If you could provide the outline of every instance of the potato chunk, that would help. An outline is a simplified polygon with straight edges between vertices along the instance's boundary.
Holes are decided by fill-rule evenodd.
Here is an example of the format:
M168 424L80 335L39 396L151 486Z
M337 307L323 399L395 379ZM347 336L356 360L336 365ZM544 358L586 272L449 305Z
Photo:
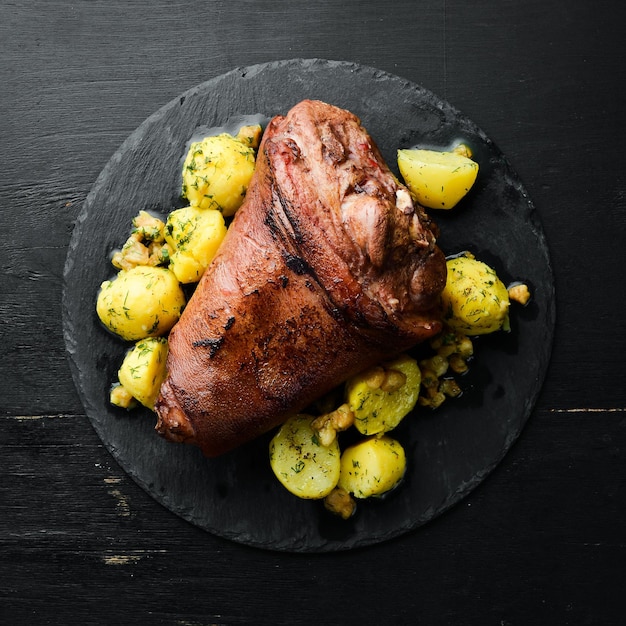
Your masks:
M455 331L471 336L494 332L508 325L509 296L506 288L493 269L486 264L469 256L461 256L447 260L448 273L446 285L442 294L443 314L445 323Z
M398 167L407 186L422 206L433 209L452 209L468 193L477 178L479 167L477 163L458 151L438 151L422 149L398 150Z
M191 205L204 209L213 208L220 211L226 216L232 216L242 203L255 167L255 151L248 139L243 142L228 134L224 133L219 135L207 137L200 141L192 143L184 162L182 177L182 195L188 199Z
M360 499L381 495L395 487L403 477L406 469L406 459L404 450L400 443L389 436L385 435L380 437L370 437L346 449L341 456L341 468L338 487Z
M346 383L346 396L348 405L355 418L354 423L358 431L366 436L393 430L414 407L419 396L421 376L417 361L407 355L401 355L394 360L356 375Z
M166 374L166 362L168 350L167 338L151 337L139 341L127 354L118 372L119 381L122 387L134 398L142 404L152 410Z
M172 211L169 215L165 227L165 239L172 251L170 257L170 269L181 283L192 283L198 281L214 257L227 231L223 215L218 210L210 209L204 209L190 206Z
M279 430L270 443L270 464L274 473L283 486L294 495L306 499L320 499L329 494L335 487L339 478L340 466L340 448L335 438L328 446L322 445L316 432L311 425L314 418L308 415L298 414L289 419Z
M178 320L185 304L185 296L175 275L168 269L160 267L137 266L128 270L121 270L113 280L103 282L97 300L96 308L99 318L106 327L126 340L134 341L151 336L159 336L167 333Z

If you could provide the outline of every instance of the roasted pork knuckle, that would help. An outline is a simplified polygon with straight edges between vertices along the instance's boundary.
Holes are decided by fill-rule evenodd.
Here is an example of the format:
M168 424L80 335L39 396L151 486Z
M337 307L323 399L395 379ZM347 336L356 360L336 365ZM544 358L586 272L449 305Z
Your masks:
M306 100L268 123L258 152L256 170L246 196L218 252L169 337L168 373L156 405L158 432L170 440L197 444L208 457L222 454L269 431L359 371L408 349L441 331L439 300L446 278L445 258L436 244L436 228L384 162L374 142L353 113L322 102Z

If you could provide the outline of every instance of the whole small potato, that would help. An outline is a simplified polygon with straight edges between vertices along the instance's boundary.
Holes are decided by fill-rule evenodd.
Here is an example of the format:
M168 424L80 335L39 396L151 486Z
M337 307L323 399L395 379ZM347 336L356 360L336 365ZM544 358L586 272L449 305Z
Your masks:
M126 340L135 341L151 336L159 336L167 333L178 320L185 305L185 297L179 282L174 274L168 269L160 267L138 266L131 269L120 271L113 280L103 282L97 299L96 310L101 321L109 330Z
M169 215L165 227L165 239L172 250L169 269L174 273L179 281L185 284L199 281L202 275L214 257L227 231L222 213L214 209L204 209L190 206L172 211Z
M359 499L382 495L397 485L403 477L406 469L406 456L403 448L398 441L385 435L378 437L370 437L346 449L341 456L340 471L338 486Z
M200 141L192 143L184 162L182 177L183 181L182 193L189 201L191 205L203 208L216 208L226 216L232 216L242 203L255 168L255 149L230 135L224 133L219 135L207 137Z
M493 269L486 264L469 256L460 256L447 260L447 282L442 294L443 316L445 323L454 330L469 336L487 334L497 331L508 324L509 296L506 288Z

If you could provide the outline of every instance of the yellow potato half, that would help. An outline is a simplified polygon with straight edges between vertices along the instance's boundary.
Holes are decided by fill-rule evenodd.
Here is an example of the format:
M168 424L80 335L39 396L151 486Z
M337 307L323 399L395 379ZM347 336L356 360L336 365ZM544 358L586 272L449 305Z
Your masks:
M167 338L151 337L139 341L127 354L118 372L119 383L133 398L152 410L159 393L161 385L166 375L166 362L168 350Z
M298 497L306 499L322 499L334 489L339 478L340 468L340 449L336 439L328 446L322 445L316 432L311 425L314 418L309 415L298 414L288 420L271 440L269 450L271 468L278 479L287 490Z
M371 437L346 449L341 456L341 468L338 486L359 499L382 495L397 485L403 477L406 469L406 458L404 450L399 442L386 435L379 437Z
M422 149L398 150L398 167L407 186L422 206L433 209L449 209L454 207L469 191L477 178L479 167L476 162L458 152L438 151Z
M356 375L346 383L346 396L347 402L355 417L354 424L358 431L366 436L393 430L414 407L419 396L421 375L417 361L407 355L401 355L394 360Z
M497 331L507 324L510 301L508 291L493 269L486 264L471 257L462 256L449 259L447 263L447 283L442 293L443 315L445 323L457 332L470 336L486 334Z
M185 297L179 282L173 272L166 268L146 266L137 266L131 269L120 271L113 280L102 283L96 306L97 314L104 325L110 330L126 340L134 341L151 336L159 336L167 333L178 320L185 305Z

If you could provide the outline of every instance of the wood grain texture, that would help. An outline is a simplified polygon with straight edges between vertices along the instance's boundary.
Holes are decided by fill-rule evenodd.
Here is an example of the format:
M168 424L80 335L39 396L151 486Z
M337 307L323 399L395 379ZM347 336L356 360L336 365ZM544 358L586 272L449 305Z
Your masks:
M0 231L0 336L5 352L1 373L0 484L0 622L10 624L299 624L324 623L523 624L617 624L625 547L621 522L625 512L626 393L621 369L626 338L622 269L626 247L626 184L622 166L626 57L616 2L513 2L442 0L295 4L278 0L181 3L133 0L0 3ZM62 270L73 223L100 170L129 133L151 113L189 87L237 66L293 57L320 57L369 64L422 84L453 103L488 133L514 164L537 207L549 241L557 288L557 327L552 363L536 409L521 437L499 467L469 498L423 529L379 546L335 555L295 556L248 549L201 532L155 503L123 473L103 447L84 415L70 377L61 330Z
M370 548L326 557L287 555L247 549L213 537L163 511L114 465L83 417L10 418L4 426L3 475L23 497L16 502L4 502L0 550L5 557L3 607L12 606L12 615L29 623L137 623L147 618L152 623L235 623L288 624L309 623L328 612L352 618L346 623L412 623L416 615L426 623L554 623L595 623L611 616L610 599L620 591L624 536L613 519L625 497L621 451L626 443L624 420L603 412L592 420L539 412L503 464L472 496L435 522L407 537ZM574 427L581 435L577 446L561 434ZM349 609L333 609L336 598L352 599ZM52 606L55 618L45 620ZM376 589L386 579L382 593Z

